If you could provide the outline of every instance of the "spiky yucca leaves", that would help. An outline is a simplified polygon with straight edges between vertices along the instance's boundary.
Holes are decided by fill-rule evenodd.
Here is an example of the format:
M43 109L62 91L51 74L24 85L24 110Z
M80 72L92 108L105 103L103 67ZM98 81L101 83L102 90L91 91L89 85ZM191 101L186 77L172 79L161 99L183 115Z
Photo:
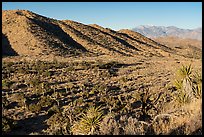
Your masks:
M191 101L191 98L189 94L185 93L185 91L181 90L180 90L175 97L178 103L181 105L188 103L192 102Z
M202 83L198 83L200 84L195 84L193 87L193 93L196 98L201 98L202 96Z
M83 113L82 116L79 121L75 123L71 129L72 133L75 134L89 135L94 133L94 131L99 125L102 118L103 113L101 107L91 107L85 112L87 113Z
M183 81L181 80L175 80L174 85L175 86L177 90L181 90L182 89Z
M180 75L182 79L186 78L190 80L192 78L190 77L192 73L192 69L191 64L186 66L183 65L182 68L181 67L178 71L179 76Z

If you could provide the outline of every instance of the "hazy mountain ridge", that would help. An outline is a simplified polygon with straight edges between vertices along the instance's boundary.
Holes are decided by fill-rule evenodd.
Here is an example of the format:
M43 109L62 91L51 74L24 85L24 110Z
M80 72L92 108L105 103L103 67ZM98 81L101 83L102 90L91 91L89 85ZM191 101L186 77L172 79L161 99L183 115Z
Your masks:
M143 25L136 27L132 29L132 30L140 33L148 37L153 38L167 36L171 36L183 38L189 38L193 39L202 40L202 29L201 27L194 29L184 29L178 28L174 26L170 26L166 27L162 26L154 26L146 25Z

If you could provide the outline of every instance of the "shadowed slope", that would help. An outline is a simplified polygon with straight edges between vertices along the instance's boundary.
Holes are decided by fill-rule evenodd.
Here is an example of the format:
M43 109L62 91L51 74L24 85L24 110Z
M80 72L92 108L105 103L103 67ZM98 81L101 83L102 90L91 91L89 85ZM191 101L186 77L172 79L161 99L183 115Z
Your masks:
M6 36L2 33L2 55L5 56L13 56L18 55L16 52L11 46Z

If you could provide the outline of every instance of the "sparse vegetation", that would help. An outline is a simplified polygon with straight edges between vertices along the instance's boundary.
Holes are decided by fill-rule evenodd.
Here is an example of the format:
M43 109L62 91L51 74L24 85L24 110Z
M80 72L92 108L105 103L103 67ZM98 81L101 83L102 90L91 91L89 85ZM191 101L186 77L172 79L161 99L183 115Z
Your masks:
M4 106L4 115L7 111L16 100L18 104L15 109L19 108L24 113L30 113L39 115L42 114L49 116L46 123L48 128L43 130L43 134L65 135L76 134L104 134L108 135L123 134L143 135L150 134L173 134L174 125L178 125L179 124L174 122L175 115L170 114L163 114L168 106L177 106L181 107L193 103L193 99L201 99L202 95L202 79L201 74L193 69L190 65L181 67L177 73L176 80L172 83L176 91L168 92L157 92L147 84L134 85L134 80L138 79L142 80L142 73L134 78L132 75L120 77L112 75L104 75L109 72L106 70L114 67L117 68L117 75L121 75L120 70L128 69L125 67L120 68L123 63L111 61L110 63L98 62L99 67L96 62L67 63L66 65L63 63L57 62L57 66L51 63L44 62L44 68L50 68L53 73L54 70L53 76L61 74L52 83L51 76L47 76L43 73L34 73L35 75L30 78L34 71L26 71L29 73L24 73L26 79L23 80L19 79L19 83L27 83L27 86L23 87L19 86L22 91L21 93L15 93L13 97L8 94L4 95L3 108ZM35 67L36 69L39 63L32 62L24 62L20 64L13 64L9 67L15 66L16 68L23 65ZM192 89L192 96L189 95L184 86L184 85L190 84ZM7 85L8 81L13 81L10 77L9 80L3 78L4 89L10 89ZM165 124L164 118L159 116L167 115L170 123ZM13 128L8 128L7 132L3 132L6 134L12 132ZM77 68L71 71L66 69L70 67ZM115 84L111 83L112 79L115 79ZM169 85L164 90L171 89ZM66 77L62 79L59 78L65 75ZM8 64L4 63L4 68ZM60 82L63 86L58 86ZM15 81L11 83L15 85ZM186 78L186 84L184 82ZM27 90L32 92L26 92ZM175 107L172 111L176 109Z

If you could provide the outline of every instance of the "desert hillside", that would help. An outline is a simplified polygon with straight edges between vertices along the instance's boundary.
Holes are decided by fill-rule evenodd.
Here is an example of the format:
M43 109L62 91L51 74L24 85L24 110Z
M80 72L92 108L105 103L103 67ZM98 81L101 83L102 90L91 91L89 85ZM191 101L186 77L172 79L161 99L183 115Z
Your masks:
M2 11L2 32L7 38L10 44L14 51L18 53L20 55L42 55L53 54L57 55L72 54L76 54L83 51L86 51L86 49L75 41L68 35L58 26L58 22L55 20L44 17L31 12L26 10L11 10L7 11Z
M124 29L116 31L94 24L86 25L75 21L67 20L57 20L45 17L26 10L6 10L2 12L2 125L2 134L5 135L202 135L202 47L200 41L192 40L184 40L177 38L163 38L151 39L146 37L139 33L130 30Z
M89 55L111 55L134 56L134 55L141 56L166 56L168 52L172 52L171 49L152 40L151 40L140 34L129 30L122 30L118 32L110 29L101 27L97 25L86 25L78 22L67 20L57 20L45 17L26 10L8 10L2 11L2 33L7 39L12 48L17 54L22 55L47 55L51 54L55 55L64 56L84 54Z

